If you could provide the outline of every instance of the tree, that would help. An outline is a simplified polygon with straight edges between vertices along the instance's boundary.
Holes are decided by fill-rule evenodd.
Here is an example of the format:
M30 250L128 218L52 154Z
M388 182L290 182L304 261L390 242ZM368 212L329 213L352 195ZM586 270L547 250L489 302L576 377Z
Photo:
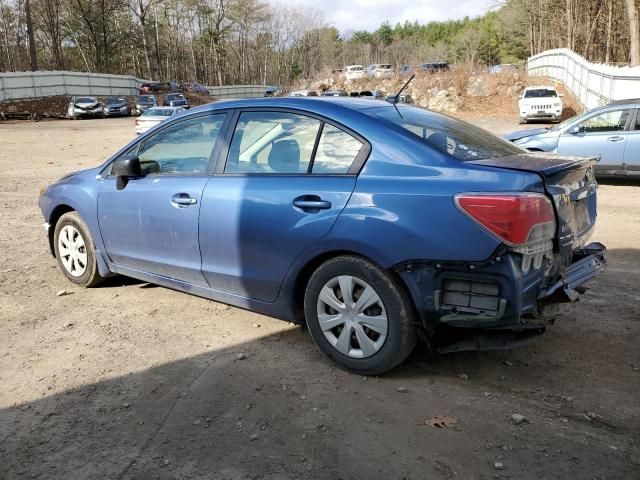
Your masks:
M630 36L629 34L630 50L630 62L631 66L640 66L640 25L638 17L638 6L636 0L626 0L628 17L629 17L629 28Z

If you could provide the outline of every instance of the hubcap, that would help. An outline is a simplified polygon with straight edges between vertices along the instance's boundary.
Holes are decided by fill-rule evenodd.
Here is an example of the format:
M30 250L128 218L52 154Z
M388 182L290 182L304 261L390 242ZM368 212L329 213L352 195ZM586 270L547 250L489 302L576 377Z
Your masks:
M74 227L70 225L65 225L61 230L58 239L58 250L62 264L67 272L74 277L80 277L85 273L87 266L87 255L85 243L83 238L79 231Z
M365 358L374 355L383 346L388 330L388 320L383 303L376 291L364 281L355 277L346 275L333 278L325 284L320 293L317 304L317 314L320 327L330 344L341 353L353 358Z

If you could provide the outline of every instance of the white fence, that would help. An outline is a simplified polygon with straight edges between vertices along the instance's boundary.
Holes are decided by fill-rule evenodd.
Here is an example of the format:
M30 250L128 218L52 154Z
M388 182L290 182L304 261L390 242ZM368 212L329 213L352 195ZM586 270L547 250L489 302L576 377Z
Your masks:
M640 67L619 67L602 64L593 64L569 49L556 49L546 51L529 58L527 64L528 74L534 76L547 76L561 82L572 92L586 109L607 104L612 101L633 98L640 98Z
M133 76L64 71L38 71L34 72L10 72L0 73L0 101L36 98L51 96L77 96L84 95L89 96L136 95L140 84L146 81ZM252 85L234 85L232 86L218 86L206 87L211 95L219 99L260 97L264 96L268 86Z
M0 101L63 95L64 96L84 95L99 96L122 95L135 95L138 91L138 86L142 81L132 76L117 75L64 71L38 71L34 72L12 72L0 73Z

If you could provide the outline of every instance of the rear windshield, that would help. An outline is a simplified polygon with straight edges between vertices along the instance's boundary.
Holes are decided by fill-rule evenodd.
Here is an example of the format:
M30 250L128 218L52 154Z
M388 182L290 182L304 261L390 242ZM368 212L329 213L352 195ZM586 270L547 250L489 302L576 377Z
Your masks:
M416 135L432 148L462 161L470 161L526 153L523 149L484 130L465 122L440 114L431 111L409 106L398 106L398 108L388 107L381 107L362 110L375 117L382 118L402 127Z
M174 112L174 110L170 109L151 108L146 111L143 115L144 116L171 116Z
M383 69L390 69L392 68L390 64L383 64L378 67L378 68Z
M527 90L524 95L524 98L540 98L553 97L557 97L557 93L555 90L547 89L537 89L533 90Z

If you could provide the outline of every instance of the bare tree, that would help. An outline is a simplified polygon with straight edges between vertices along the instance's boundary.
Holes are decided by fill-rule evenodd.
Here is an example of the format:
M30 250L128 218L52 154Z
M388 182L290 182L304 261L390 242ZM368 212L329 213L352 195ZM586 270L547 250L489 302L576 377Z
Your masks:
M627 10L629 21L629 28L630 36L629 34L630 50L630 62L631 66L640 66L640 25L638 17L638 5L636 0L626 0Z

